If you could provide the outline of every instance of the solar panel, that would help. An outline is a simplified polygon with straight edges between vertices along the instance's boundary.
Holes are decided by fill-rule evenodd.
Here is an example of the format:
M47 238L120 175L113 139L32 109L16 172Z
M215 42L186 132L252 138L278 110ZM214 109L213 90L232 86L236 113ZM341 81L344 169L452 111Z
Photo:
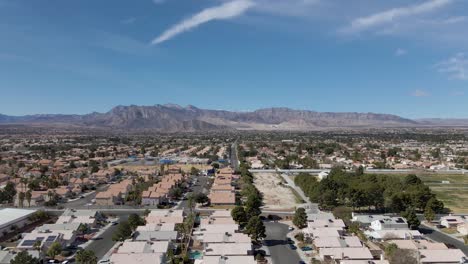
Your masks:
M36 241L41 241L42 242L43 241L45 237L38 237L37 236Z
M46 240L46 242L50 242L55 241L55 238L56 240L57 236L49 236Z
M33 246L36 242L36 240L24 240L22 244L20 245L28 247Z

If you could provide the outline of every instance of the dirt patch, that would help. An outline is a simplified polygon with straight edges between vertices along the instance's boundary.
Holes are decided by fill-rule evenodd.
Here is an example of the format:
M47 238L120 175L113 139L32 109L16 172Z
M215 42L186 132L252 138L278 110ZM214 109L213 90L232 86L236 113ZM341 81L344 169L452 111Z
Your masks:
M263 200L264 204L263 209L278 210L291 210L295 208L297 204L296 202L296 198L289 186L283 184L281 178L275 173L254 173L254 184L257 188L263 195Z

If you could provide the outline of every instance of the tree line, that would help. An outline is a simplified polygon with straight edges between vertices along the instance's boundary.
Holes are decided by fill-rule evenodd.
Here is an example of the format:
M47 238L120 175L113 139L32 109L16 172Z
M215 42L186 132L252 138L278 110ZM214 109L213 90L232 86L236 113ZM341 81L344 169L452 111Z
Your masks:
M316 177L306 174L300 174L295 178L295 182L313 202L319 203L322 208L330 210L339 206L347 206L353 208L353 210L365 210L390 213L399 213L410 210L422 212L430 216L432 214L444 212L444 205L429 188L417 176L412 174L402 178L395 176L364 174L361 169L354 172L346 172L342 167L335 167L331 171L328 177L318 182Z

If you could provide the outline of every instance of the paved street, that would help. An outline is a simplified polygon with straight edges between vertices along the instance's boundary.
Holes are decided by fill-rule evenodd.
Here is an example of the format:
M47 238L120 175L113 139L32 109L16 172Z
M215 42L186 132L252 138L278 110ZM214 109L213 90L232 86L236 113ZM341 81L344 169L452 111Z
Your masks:
M270 251L273 264L286 264L284 263L293 264L298 264L301 260L298 254L295 250L290 249L286 241L286 236L288 232L288 226L284 224L280 223L269 222L265 222L266 232L267 236L265 240L264 239L264 244L268 247Z
M94 252L99 260L113 247L116 242L112 240L112 236L118 227L118 225L117 225L109 227L104 233L103 233L98 237L101 239L95 240L87 246L87 249L94 251ZM129 215L127 214L125 215L119 216L119 223L127 220Z
M237 149L237 141L233 143L231 147L230 157L230 161L231 165L234 170L238 170L239 169L239 165Z
M429 238L437 242L445 243L446 244L450 244L461 250L467 255L468 255L468 246L459 240L452 237L448 235L424 225L421 225L419 229L420 232L424 234Z
M191 194L195 195L202 192L206 194L208 194L208 190L206 185L208 180L208 177L206 176L199 176L194 178L198 179L196 184L192 186L192 192L188 192L187 195ZM186 213L188 213L188 200L182 200L176 208L177 209L182 209L186 210Z
M96 195L97 192L104 191L108 189L109 185L101 185L103 186L99 186L93 193L86 195L84 195L84 198L79 199L63 204L65 207L70 208L84 208L87 204L91 203L92 200L95 199Z

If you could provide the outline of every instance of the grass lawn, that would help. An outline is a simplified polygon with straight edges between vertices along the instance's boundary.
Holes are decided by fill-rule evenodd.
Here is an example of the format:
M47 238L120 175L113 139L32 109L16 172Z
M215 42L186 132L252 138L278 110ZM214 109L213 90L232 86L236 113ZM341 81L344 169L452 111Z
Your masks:
M427 173L423 174L417 174L425 184L429 186L432 189L439 199L443 201L446 207L451 209L455 213L468 213L468 175L443 175L432 173ZM448 181L448 184L443 184L442 181ZM397 175L402 177L407 176L406 175Z

